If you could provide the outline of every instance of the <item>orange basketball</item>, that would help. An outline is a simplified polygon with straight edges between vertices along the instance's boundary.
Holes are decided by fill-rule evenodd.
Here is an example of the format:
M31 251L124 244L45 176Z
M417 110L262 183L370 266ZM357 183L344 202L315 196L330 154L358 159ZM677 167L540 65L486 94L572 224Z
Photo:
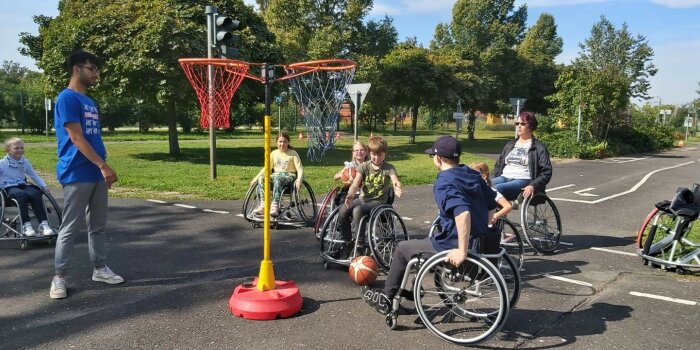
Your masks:
M356 177L357 172L356 168L345 168L343 171L342 176L341 178L343 182L349 181L351 176L354 180L355 175Z
M372 257L368 256L358 256L351 261L349 268L349 275L352 281L361 286L368 285L375 281L378 276L378 267L375 261Z

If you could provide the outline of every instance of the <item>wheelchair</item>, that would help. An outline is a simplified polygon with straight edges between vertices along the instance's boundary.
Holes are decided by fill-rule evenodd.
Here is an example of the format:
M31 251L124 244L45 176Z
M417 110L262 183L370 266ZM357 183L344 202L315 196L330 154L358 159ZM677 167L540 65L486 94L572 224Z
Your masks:
M388 271L395 248L398 242L409 239L405 225L400 215L394 210L392 205L394 197L391 191L388 202L373 208L369 215L362 217L357 227L352 227L352 236L351 241L347 242L342 239L339 218L340 205L333 209L325 221L320 231L321 251L320 255L324 262L324 267L328 268L333 264L349 266L353 258L364 255L371 255L377 263L378 267L384 271ZM346 259L338 256L347 244L353 244L350 257Z
M448 251L443 251L427 257L420 253L409 261L398 292L391 302L391 309L384 320L390 329L396 329L399 315L414 313L401 306L402 297L413 301L420 323L437 336L446 341L462 345L473 345L486 341L499 332L507 320L509 312L518 301L521 289L521 279L519 271L512 259L503 248L499 248L499 252L494 254L478 254L470 250L467 258L463 263L456 267L445 261ZM408 282L414 274L414 281Z
M700 270L700 226L694 225L700 215L700 184L694 184L693 191L681 187L671 201L666 200L655 204L655 207L647 217L638 232L637 239L638 254L643 258L645 264L655 265L667 270L674 269L679 272L683 270Z
M321 203L316 220L314 226L314 233L316 238L320 240L323 225L326 220L336 207L338 207L344 200L348 192L349 186L339 186L337 187L333 187L326 195Z
M310 226L314 225L318 211L317 204L312 187L303 179L302 185L298 190L294 187L294 181L284 188L280 199L278 215L275 217L271 217L271 224L275 229L279 225L306 226ZM255 227L261 227L264 221L263 215L256 215L254 211L264 199L259 197L257 189L259 185L257 182L249 188L245 197L243 208L243 217Z
M22 230L24 223L20 214L18 204L16 199L10 197L4 189L0 191L0 217L1 221L0 228L0 241L15 241L19 243L19 247L23 250L28 249L31 243L46 242L50 245L54 245L62 222L62 211L58 204L51 194L47 192L43 189L33 184L26 184L35 188L41 192L48 222L55 234L46 236L40 235L29 237L23 235ZM35 227L39 224L34 211L30 204L30 220Z
M559 245L562 232L562 226L561 217L557 208L553 201L544 193L536 193L532 196L525 199L522 204L516 202L515 209L520 205L520 225L511 223L514 226L522 228L523 234L528 245L534 249L536 253L547 254L554 252Z

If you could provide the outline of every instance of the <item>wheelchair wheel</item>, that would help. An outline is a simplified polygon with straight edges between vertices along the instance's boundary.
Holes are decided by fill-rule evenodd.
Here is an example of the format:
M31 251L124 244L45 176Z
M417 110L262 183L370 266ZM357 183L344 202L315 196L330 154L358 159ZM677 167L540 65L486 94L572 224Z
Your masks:
M520 267L512 256L506 253L499 259L497 267L505 282L505 286L507 290L509 299L509 308L512 310L517 303L521 294L522 282L520 271Z
M372 215L370 220L369 243L375 259L381 269L388 271L395 249L399 242L409 239L404 222L399 214L392 207L383 207L376 210Z
M310 226L314 225L318 212L317 205L313 190L307 182L303 180L301 188L293 191L294 206L295 206L301 220Z
M321 257L326 262L341 263L346 260L341 260L340 256L346 243L341 237L341 232L338 220L340 207L336 207L331 213L326 220L321 230Z
M256 223L261 221L262 217L254 214L253 211L262 203L262 199L258 195L257 189L260 184L257 183L249 187L244 200L243 209L243 216L247 221Z
M322 202L317 215L314 227L314 232L317 238L320 239L321 233L321 229L326 219L334 209L335 205L334 201L335 197L338 192L338 188L334 187L327 193Z
M471 345L480 343L493 337L505 323L508 313L508 296L502 278L492 264L479 256L470 252L467 259L456 268L445 261L446 251L432 257L422 265L416 277L413 288L416 310L423 324L434 334L442 339L456 344Z
M552 253L558 246L562 231L561 219L558 210L551 199L542 193L538 193L525 200L521 209L521 222L525 238L530 246L536 251L543 254Z
M524 260L524 246L522 238L516 226L511 222L505 218L499 218L497 223L500 227L501 237L500 246L504 248L509 255L513 258L518 268L521 268Z

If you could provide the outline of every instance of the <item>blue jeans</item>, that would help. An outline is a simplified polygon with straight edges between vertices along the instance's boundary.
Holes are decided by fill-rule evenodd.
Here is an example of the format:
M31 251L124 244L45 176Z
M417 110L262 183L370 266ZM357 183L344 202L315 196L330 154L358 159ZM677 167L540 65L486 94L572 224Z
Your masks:
M45 207L42 198L42 192L33 186L21 185L7 188L5 190L9 197L13 198L17 201L21 218L23 223L30 223L30 218L28 206L31 203L36 217L39 223L47 219Z
M492 183L494 187L499 192L508 200L515 200L522 191L522 189L530 184L530 179L510 179L500 176L492 179Z

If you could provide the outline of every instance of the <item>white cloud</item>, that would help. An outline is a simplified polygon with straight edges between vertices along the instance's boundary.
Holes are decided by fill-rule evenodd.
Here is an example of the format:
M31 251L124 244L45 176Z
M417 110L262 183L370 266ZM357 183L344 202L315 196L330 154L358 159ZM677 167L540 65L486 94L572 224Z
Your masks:
M687 8L691 7L700 6L700 0L651 0L651 2L659 5L666 6L672 8Z
M389 15L393 16L398 14L402 11L399 8L389 5L381 3L374 3L372 10L370 11L370 15L374 15L379 16Z
M613 0L522 0L517 2L517 6L525 2L530 8L535 7L548 7L563 6L594 3L609 2Z
M393 0L383 0L381 1L375 1L371 14L374 15L382 15L387 14L395 16L405 14L428 13L434 13L451 12L456 0Z

